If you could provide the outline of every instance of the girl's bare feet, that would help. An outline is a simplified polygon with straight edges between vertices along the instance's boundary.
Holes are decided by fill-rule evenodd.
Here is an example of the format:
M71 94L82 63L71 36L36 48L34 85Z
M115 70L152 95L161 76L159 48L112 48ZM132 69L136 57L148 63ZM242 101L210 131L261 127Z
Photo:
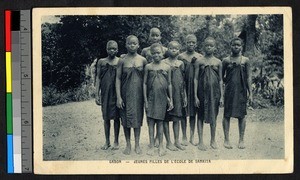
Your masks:
M158 150L159 154L160 158L161 156L165 156L166 155L166 151L163 147L159 147L159 152Z
M224 147L228 149L232 149L233 148L229 141L224 141Z
M136 144L135 149L136 154L142 154L142 151L139 145L137 145Z
M105 143L101 148L103 150L107 150L111 145L109 143Z
M123 154L128 155L130 155L131 151L131 146L127 145L124 151L123 150Z
M245 149L244 141L239 141L238 148L241 149Z
M112 150L118 150L119 148L119 144L115 142L113 145Z
M198 145L198 149L202 151L206 151L207 149L207 148L203 143L199 143Z
M185 150L186 148L180 145L180 143L176 143L174 144L175 146L176 147L181 150Z
M211 141L210 146L214 149L218 149L218 147L215 141Z
M171 151L178 151L178 150L172 143L168 143L166 146L166 148L170 150Z

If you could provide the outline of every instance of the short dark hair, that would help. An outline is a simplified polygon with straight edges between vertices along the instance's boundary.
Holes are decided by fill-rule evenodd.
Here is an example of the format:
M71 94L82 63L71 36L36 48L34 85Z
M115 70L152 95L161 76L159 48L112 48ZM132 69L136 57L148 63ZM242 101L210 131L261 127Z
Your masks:
M177 44L180 50L181 46L181 44L177 41L171 41L170 43L169 41L168 47L168 49L170 45L171 46L173 44Z
M110 45L115 44L117 47L118 49L118 45L117 42L113 40L109 40L107 43L107 47L106 45L107 49Z
M204 41L204 43L205 43L210 40L214 41L215 44L216 42L216 40L212 37L211 36L207 37Z
M196 39L197 42L197 37L193 34L188 34L185 39L186 40L190 38L192 38Z
M150 48L150 50L151 54L155 47L156 48L158 47L161 48L162 53L163 51L163 46L159 43L155 43L151 45Z
M244 44L243 40L239 37L235 37L231 39L230 44L230 45L235 41L240 41L242 45Z
M159 32L160 35L161 33L160 29L159 29L155 27L150 29L150 34L154 32L152 31L156 31Z
M139 42L138 38L134 35L129 35L126 39L126 43L132 38L136 38L138 42L139 44Z

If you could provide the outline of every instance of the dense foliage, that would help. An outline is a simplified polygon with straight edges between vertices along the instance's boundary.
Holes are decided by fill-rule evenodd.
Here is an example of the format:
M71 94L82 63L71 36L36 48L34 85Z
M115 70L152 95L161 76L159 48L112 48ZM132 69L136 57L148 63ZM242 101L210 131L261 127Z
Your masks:
M230 54L230 39L235 36L238 36L245 40L244 54L251 59L253 66L253 86L256 93L265 98L273 99L274 103L283 103L283 94L279 97L274 98L274 88L277 92L279 86L267 89L273 84L274 79L280 82L283 78L283 15L264 15L232 16L228 15L206 16L196 16L61 16L59 22L55 23L42 23L42 30L43 102L44 105L50 105L62 103L70 101L77 101L90 98L93 94L93 90L89 68L94 59L106 56L106 42L112 39L118 42L119 46L119 55L126 53L125 44L126 37L131 34L135 35L139 38L140 44L140 52L142 48L149 46L148 40L149 30L153 27L158 27L162 32L162 42L165 46L172 40L178 40L183 46L182 51L185 51L184 42L184 38L187 34L194 33L198 39L197 51L202 52L203 42L206 37L210 36L215 38L217 43L217 48L215 56L221 59Z

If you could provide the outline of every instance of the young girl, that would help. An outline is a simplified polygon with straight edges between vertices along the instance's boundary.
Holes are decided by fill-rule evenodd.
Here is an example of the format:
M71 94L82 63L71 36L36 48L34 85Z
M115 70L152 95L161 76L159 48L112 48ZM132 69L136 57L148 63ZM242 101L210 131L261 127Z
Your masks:
M225 148L232 149L229 138L230 117L238 118L239 130L239 141L238 148L243 149L245 148L244 141L244 135L246 124L245 118L247 105L247 91L249 94L249 102L252 103L252 101L251 70L250 64L248 58L241 55L243 43L242 39L238 38L233 38L231 41L231 55L222 61L223 67L223 76L225 85L224 108L223 128L225 137L224 144Z
M150 31L148 40L150 44L150 46L143 49L141 53L142 56L146 58L148 63L150 63L154 60L152 60L152 55L150 51L151 44L157 43L162 44L161 41L161 33L160 29L156 28L151 28ZM156 133L155 142L155 147L158 147L159 142L158 141L158 136ZM163 56L166 57L167 48L163 46L162 45L163 49Z
M194 142L195 118L196 114L195 102L194 97L194 73L195 67L194 67L196 60L201 58L203 56L202 55L194 51L197 46L197 39L195 35L191 34L186 36L186 42L187 50L179 55L178 59L183 61L185 66L185 79L187 95L187 101L188 113L187 111L190 121L190 142L192 145L196 145ZM186 125L186 120L182 120L184 121L181 121L183 136L182 144L186 146L188 145L187 140L186 132L186 128L187 124Z
M157 28L151 28L149 35L149 42L150 44L157 43L162 44L161 41L161 31ZM151 46L144 48L143 49L141 53L141 55L147 59L148 63L152 62L152 56L150 50L150 48ZM163 46L162 45L163 49L163 53L164 57L166 52L167 52L167 48Z
M96 80L96 94L95 98L96 100L96 104L101 105L102 115L103 116L105 133L106 142L101 149L106 151L110 146L110 120L113 119L114 121L114 132L115 138L112 150L117 150L119 147L119 141L118 141L120 125L119 114L116 104L117 99L115 91L116 67L118 63L119 59L116 55L118 51L118 44L114 41L107 41L107 51L108 57L99 60L96 64L97 71Z
M195 96L195 104L198 109L198 132L199 140L198 149L204 151L208 148L203 144L203 122L209 123L211 131L211 140L210 145L213 149L217 149L217 145L215 141L216 125L216 119L218 114L219 108L219 104L223 102L222 97L223 92L222 87L223 84L222 79L222 64L220 60L214 57L213 53L215 49L215 40L209 37L205 39L204 44L204 49L205 55L200 60L196 62L195 67L196 65L194 82Z
M144 91L145 107L147 116L149 132L149 137L150 141L149 150L147 153L149 155L154 155L154 128L155 122L157 125L157 131L159 142L159 156L165 155L166 153L163 147L163 120L165 122L166 112L173 108L172 95L171 75L171 71L170 67L166 64L161 62L163 55L163 49L161 45L157 43L151 45L150 49L152 56L153 62L145 66L144 83Z
M117 106L120 110L120 114L126 140L126 147L123 153L127 155L131 154L130 129L134 127L135 147L135 152L138 154L142 154L141 149L139 145L140 133L140 129L142 125L143 115L144 110L143 109L144 100L143 97L143 77L144 67L147 63L146 59L138 54L137 53L139 46L139 42L136 36L131 35L126 38L126 46L128 53L121 58L118 64L117 71L116 86L117 102Z
M170 56L162 61L170 66L172 74L171 75L172 90L173 96L173 102L174 108L170 111L167 114L167 121L164 121L164 131L166 139L167 145L166 144L167 149L171 150L172 151L177 151L178 149L182 150L186 149L179 143L179 122L186 119L186 115L187 97L185 88L184 77L184 65L182 61L178 60L177 59L181 46L177 41L173 41L168 44L168 55ZM169 120L173 121L173 129L175 142L174 145L171 143L169 129Z

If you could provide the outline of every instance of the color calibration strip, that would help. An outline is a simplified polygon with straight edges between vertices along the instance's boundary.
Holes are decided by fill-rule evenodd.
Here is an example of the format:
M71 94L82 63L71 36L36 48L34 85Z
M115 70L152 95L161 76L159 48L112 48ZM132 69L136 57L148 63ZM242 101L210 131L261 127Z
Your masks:
M12 71L11 50L11 11L7 10L5 12L5 42L6 72L6 114L7 134L7 172L10 173L14 173L14 169L13 140L13 117L12 110L13 112L12 101Z
M7 137L7 173L28 173L32 172L32 123L31 88L31 53L30 10L13 11L7 10L5 12L5 32L6 66L6 103Z
M32 75L31 48L31 14L30 10L20 10L20 46L21 50L20 52L20 56L21 88L21 126L22 134L21 138L22 148L22 173L31 173L33 168L33 161L32 157L33 153L32 146Z
M20 41L19 43L20 37L20 12L18 11L12 11L11 16L11 48L12 54L11 52L12 62L12 89L13 89L12 93L13 117L13 142L14 162L14 173L22 173L21 144L21 85L20 62Z

